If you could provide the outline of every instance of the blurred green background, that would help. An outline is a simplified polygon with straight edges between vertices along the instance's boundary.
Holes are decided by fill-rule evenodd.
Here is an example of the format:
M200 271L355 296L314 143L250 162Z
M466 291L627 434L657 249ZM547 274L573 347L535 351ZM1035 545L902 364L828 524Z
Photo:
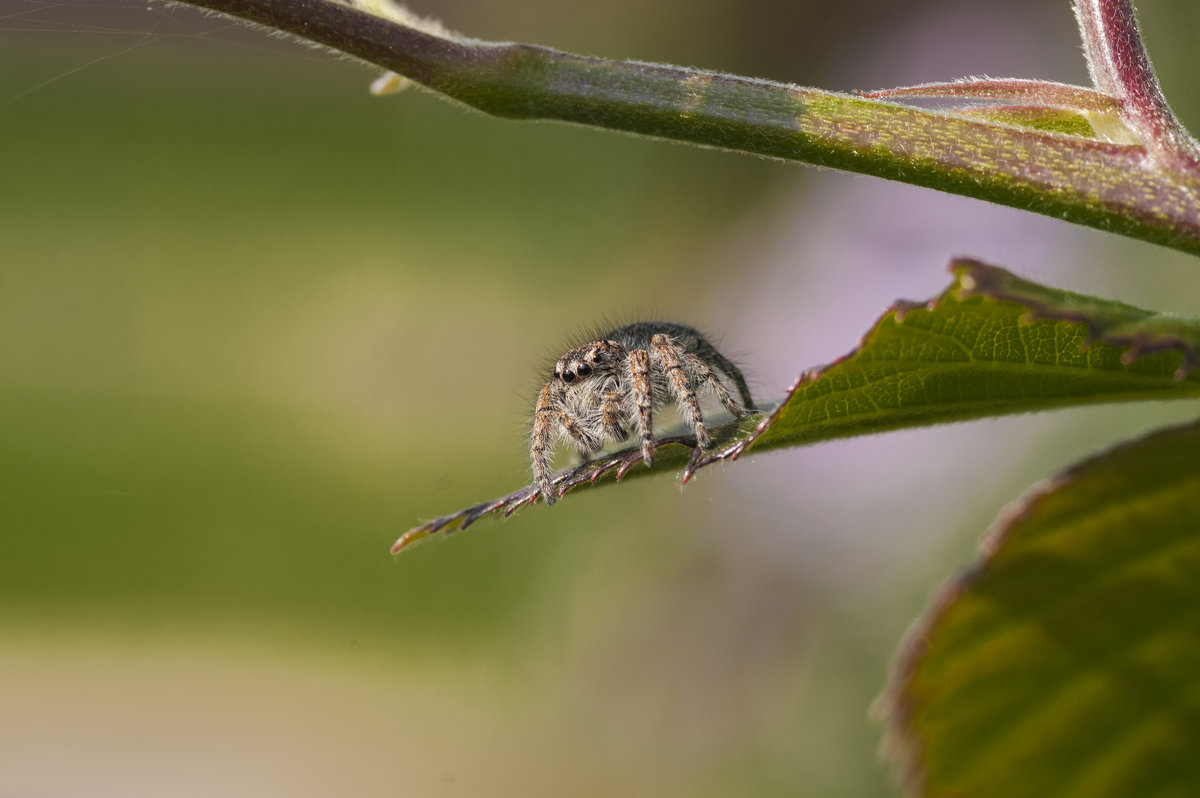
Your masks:
M545 359L600 320L660 315L698 324L742 356L759 397L777 397L800 370L845 352L894 297L936 294L950 254L975 253L1032 277L1166 309L1197 311L1190 259L1012 211L875 181L578 128L490 120L415 90L384 99L367 95L372 70L313 49L162 4L0 2L0 627L0 793L16 795L775 795L895 795L868 712L897 641L936 583L971 556L978 536L1007 500L1085 451L1194 410L1194 406L1099 408L821 446L710 470L682 492L668 474L570 498L388 557L390 542L421 520L508 492L527 481L526 421ZM465 1L412 6L473 37L532 41L602 55L677 62L837 89L872 88L976 74L1086 80L1068 3L792 3L615 3L564 10L548 0L499 6ZM1183 0L1141 4L1152 54L1180 115L1200 121L1191 48L1200 13Z

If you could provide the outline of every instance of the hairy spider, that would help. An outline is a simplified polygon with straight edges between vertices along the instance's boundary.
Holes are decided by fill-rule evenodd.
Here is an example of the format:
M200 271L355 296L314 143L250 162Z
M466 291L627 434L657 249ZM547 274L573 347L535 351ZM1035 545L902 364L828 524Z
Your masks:
M559 440L567 440L585 459L602 449L606 443L626 440L632 427L640 438L642 459L647 467L653 466L652 412L670 399L675 401L685 422L692 428L700 449L712 445L701 411L697 393L709 389L729 412L739 417L751 412L753 401L742 373L695 329L679 323L653 321L630 324L613 330L601 339L566 352L555 365L552 378L539 391L533 423L530 448L534 482L548 506L557 500L549 472L548 449ZM727 380L739 395L734 398Z

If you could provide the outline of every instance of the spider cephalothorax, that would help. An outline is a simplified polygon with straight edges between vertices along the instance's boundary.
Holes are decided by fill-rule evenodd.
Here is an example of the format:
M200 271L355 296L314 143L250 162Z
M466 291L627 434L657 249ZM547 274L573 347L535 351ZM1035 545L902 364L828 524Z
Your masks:
M566 352L555 365L552 378L542 387L537 400L530 446L534 480L548 506L556 500L549 472L549 449L557 440L566 439L585 459L602 449L607 443L627 440L632 429L640 438L642 459L649 468L653 463L652 412L669 399L675 401L684 420L693 431L700 448L709 448L711 440L701 412L698 394L707 389L735 416L746 415L754 406L742 373L692 327L672 322L641 322L617 328L598 340Z

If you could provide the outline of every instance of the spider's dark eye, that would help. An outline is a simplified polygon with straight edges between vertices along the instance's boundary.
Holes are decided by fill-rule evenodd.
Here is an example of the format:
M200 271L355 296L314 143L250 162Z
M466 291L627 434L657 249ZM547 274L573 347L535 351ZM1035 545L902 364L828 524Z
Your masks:
M591 366L585 363L578 366L577 373L580 378L585 378L591 375L593 371Z
M573 372L569 371L564 371L561 376L562 380L567 383L571 383L575 381L576 376Z

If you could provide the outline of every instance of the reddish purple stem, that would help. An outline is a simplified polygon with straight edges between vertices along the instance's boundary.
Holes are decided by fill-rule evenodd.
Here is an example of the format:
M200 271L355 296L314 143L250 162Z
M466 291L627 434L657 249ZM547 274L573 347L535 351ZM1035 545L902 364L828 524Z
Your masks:
M1142 40L1131 0L1075 0L1075 10L1093 83L1097 90L1116 99L1122 120L1139 140L1151 159L1163 166L1194 175L1200 172L1200 144L1190 135L1171 110L1162 92Z

